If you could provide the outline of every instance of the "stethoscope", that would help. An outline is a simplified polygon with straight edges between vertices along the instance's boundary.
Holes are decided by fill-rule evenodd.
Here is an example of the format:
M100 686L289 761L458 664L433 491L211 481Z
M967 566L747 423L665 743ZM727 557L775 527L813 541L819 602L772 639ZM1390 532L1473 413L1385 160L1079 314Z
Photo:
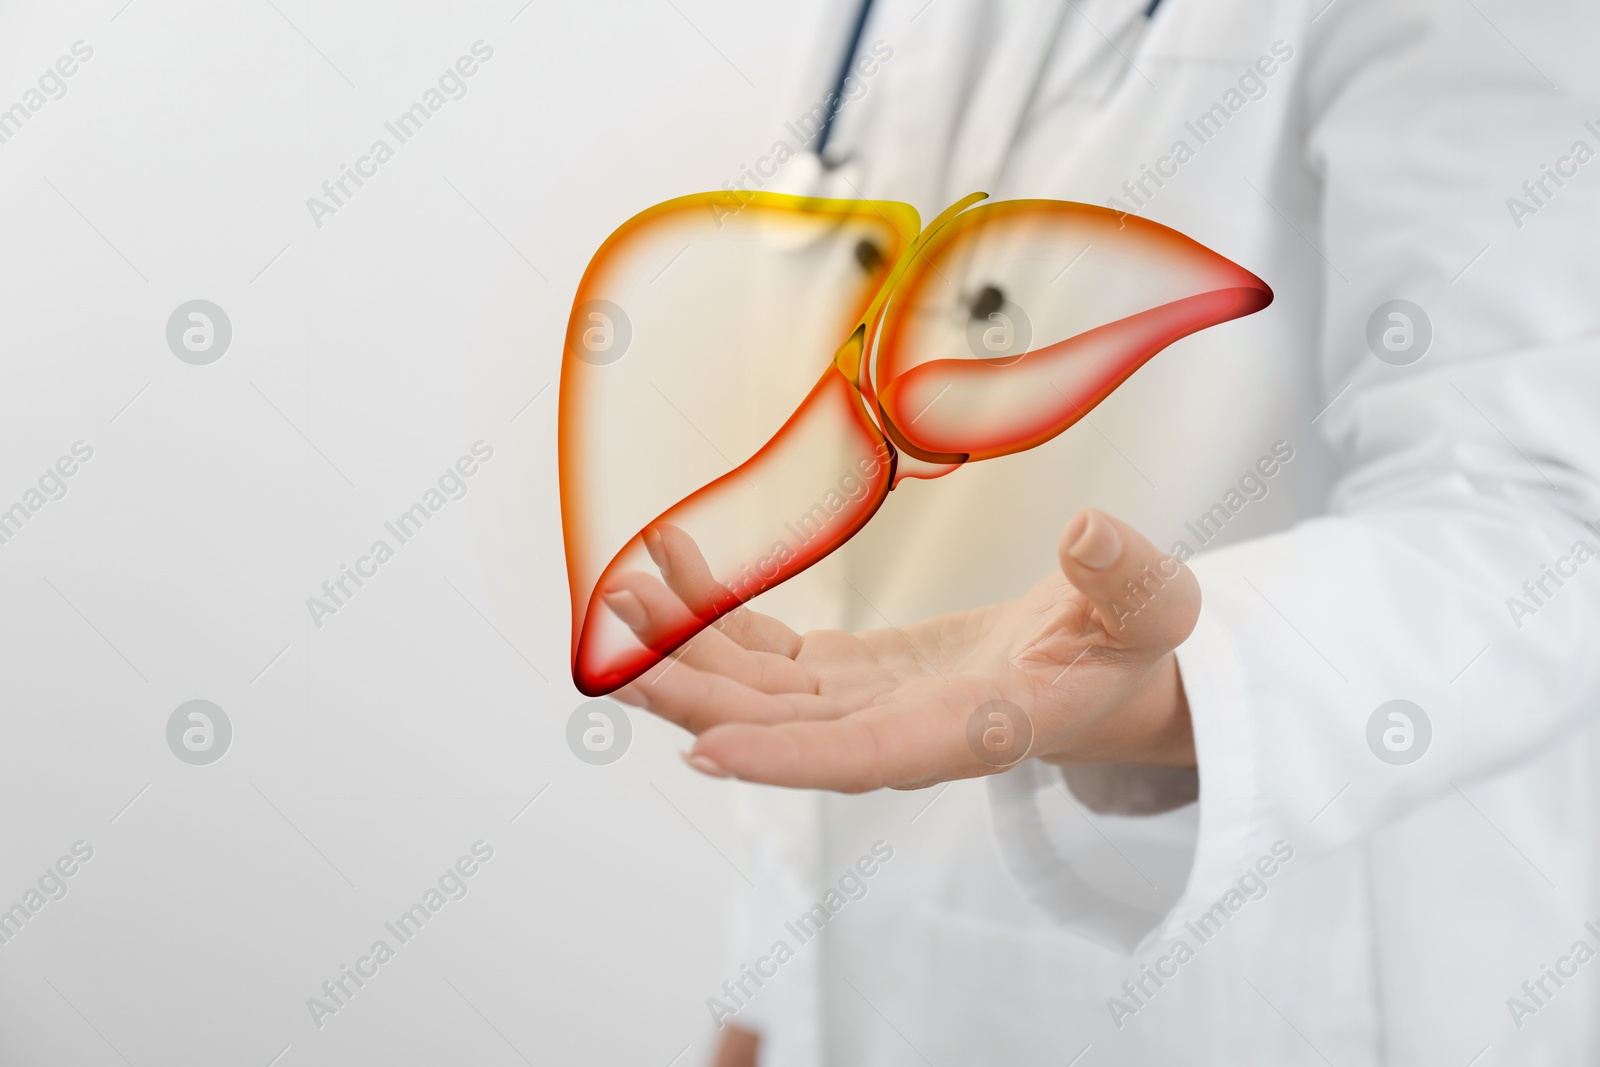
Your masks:
M853 65L858 57L861 42L874 4L874 0L861 0L842 60L833 84L831 97L823 98L843 101L847 81ZM830 159L826 153L835 120L842 107L828 108L812 149L824 170L831 170L838 166L840 161ZM1153 19L1163 0L1149 0L1143 16L1147 21Z
M861 42L874 5L874 0L861 0L829 97L824 98L839 102L839 106L828 107L811 149L816 159L819 176L825 176L841 167L847 160L829 157L827 150L836 119L842 108L848 78L859 53ZM1004 292L997 286L991 284L982 287L966 301L972 320L986 320L1004 306L1006 299ZM864 270L873 271L881 261L883 252L870 242L864 241L856 248L856 258ZM1164 0L1149 0L1144 12L1145 21L1152 20Z

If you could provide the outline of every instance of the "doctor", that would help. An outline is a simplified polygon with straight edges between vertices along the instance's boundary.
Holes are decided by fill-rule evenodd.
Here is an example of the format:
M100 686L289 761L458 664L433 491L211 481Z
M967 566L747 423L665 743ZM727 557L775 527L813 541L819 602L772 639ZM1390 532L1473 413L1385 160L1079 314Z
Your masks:
M884 44L893 56L859 79L826 137L828 192L909 201L927 218L972 190L1103 203L1177 228L1269 281L1278 297L1267 311L1191 337L1158 356L1082 423L1049 445L928 483L905 482L865 532L807 578L811 606L780 614L828 626L806 634L747 608L696 639L683 659L619 694L698 733L688 760L704 773L745 780L748 893L726 988L706 991L725 1065L1216 1064L1572 1064L1594 1061L1600 910L1589 888L1593 799L1584 731L1600 688L1600 266L1600 95L1594 91L1595 12L1576 0L1512 6L1481 0L880 0L856 32L856 9L837 13L826 67L837 67L840 35ZM997 699L1020 711L1029 758L996 767L967 740L973 709ZM680 598L704 596L693 550L667 536L654 552ZM975 315L1072 295L1072 270L1027 292L990 294ZM802 940L792 924L821 902L823 929ZM1136 597L1149 565L1170 577Z

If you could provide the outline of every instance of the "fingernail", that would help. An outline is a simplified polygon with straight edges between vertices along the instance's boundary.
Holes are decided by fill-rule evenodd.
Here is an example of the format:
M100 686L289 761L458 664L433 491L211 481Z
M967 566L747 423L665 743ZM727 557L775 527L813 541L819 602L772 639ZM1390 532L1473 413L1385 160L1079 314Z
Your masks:
M731 777L730 773L708 757L686 751L681 754L685 762L694 769L709 776L719 778L726 778Z
M635 594L627 590L619 590L603 594L603 599L610 609L633 630L638 631L646 626L648 619L647 613L642 603Z
M1099 571L1110 567L1120 557L1122 546L1120 535L1112 524L1103 516L1098 513L1090 513L1084 529L1068 548L1068 554L1081 565L1089 569Z
M656 529L650 528L643 532L643 541L648 553L664 579L668 576L669 570L668 558L661 535Z

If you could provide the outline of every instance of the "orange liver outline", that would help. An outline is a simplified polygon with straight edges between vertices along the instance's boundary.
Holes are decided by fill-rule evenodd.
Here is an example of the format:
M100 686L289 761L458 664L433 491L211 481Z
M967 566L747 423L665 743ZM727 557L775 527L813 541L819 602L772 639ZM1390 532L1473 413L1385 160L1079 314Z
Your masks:
M952 205L919 232L916 210L894 201L825 200L762 192L724 191L683 196L651 207L625 222L596 250L575 293L567 330L559 392L558 456L563 533L573 614L571 660L574 682L585 695L601 696L633 680L719 617L827 557L869 521L902 477L939 477L963 463L1035 448L1073 425L1159 351L1189 333L1263 309L1273 300L1271 290L1261 279L1172 229L1104 208L1066 201L1034 200L992 202L970 212L988 194L974 193ZM606 489L585 484L578 469L574 427L585 415L587 375L574 354L584 328L577 309L599 295L609 266L633 238L683 212L703 210L730 216L754 207L759 212L792 212L810 217L887 222L888 271L804 403L754 455L647 523L602 568L593 566L599 550L582 537L586 496ZM1028 211L1084 224L1110 241L1135 240L1150 244L1151 254L1189 257L1225 279L1215 288L1147 309L1028 352L1000 367L977 360L936 360L919 364L898 345L903 323L895 316L946 251L973 227ZM851 412L864 436L888 452L886 475L874 486L870 502L812 552L767 574L720 575L729 593L697 616L685 611L683 622L651 647L595 636L616 623L599 599L608 577L641 562L643 532L701 505L780 453L790 430L826 401ZM947 418L942 431L950 446L942 448L938 420L918 430L896 414L900 395L908 396L905 411L921 402L915 390L942 375L950 388L991 389L1009 375L1036 374L1049 360L1063 363L1096 347L1124 353L1120 359L1102 353L1097 357L1114 364L1089 393L1053 412L1038 413L1025 432L956 440L971 429Z

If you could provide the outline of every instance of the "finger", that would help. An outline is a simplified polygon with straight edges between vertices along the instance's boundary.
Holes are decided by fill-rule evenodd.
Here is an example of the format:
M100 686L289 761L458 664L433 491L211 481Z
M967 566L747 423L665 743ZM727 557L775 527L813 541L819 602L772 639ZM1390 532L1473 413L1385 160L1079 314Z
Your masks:
M838 701L807 693L761 693L722 675L703 671L673 659L652 668L638 679L612 694L623 702L643 708L697 734L717 725L732 723L774 724L837 717L849 710Z
M760 1042L760 1034L754 1031L743 1029L732 1023L723 1023L722 1037L712 1067L757 1067Z
M1173 556L1165 553L1128 525L1100 511L1088 508L1074 516L1064 529L1059 549L1061 567L1069 582L1092 602L1104 630L1119 647L1156 654L1168 653L1189 636L1197 622L1200 604L1200 586L1191 571Z
M643 644L664 655L687 632L692 633L702 625L698 617L654 577L639 571L623 571L611 578L599 597L608 608L630 628Z
M698 669L721 674L759 691L771 693L794 692L816 693L816 679L794 659L772 653L748 650L714 627L700 632L683 645L678 659ZM663 651L682 634L685 622L694 618L682 601L657 579L641 572L623 572L614 579L602 599L645 645Z
M772 785L853 793L938 780L972 777L1003 769L980 760L967 745L966 730L970 710L948 703L931 706L926 701L904 701L864 709L831 721L798 721L765 726L745 722L714 726L705 731L689 752L690 764L704 771Z
M681 529L671 524L661 523L646 530L643 535L645 546L669 587L698 615L706 617L737 602L737 596L714 577L693 539ZM743 647L794 657L801 645L800 635L777 620L741 606L728 612L715 625Z

